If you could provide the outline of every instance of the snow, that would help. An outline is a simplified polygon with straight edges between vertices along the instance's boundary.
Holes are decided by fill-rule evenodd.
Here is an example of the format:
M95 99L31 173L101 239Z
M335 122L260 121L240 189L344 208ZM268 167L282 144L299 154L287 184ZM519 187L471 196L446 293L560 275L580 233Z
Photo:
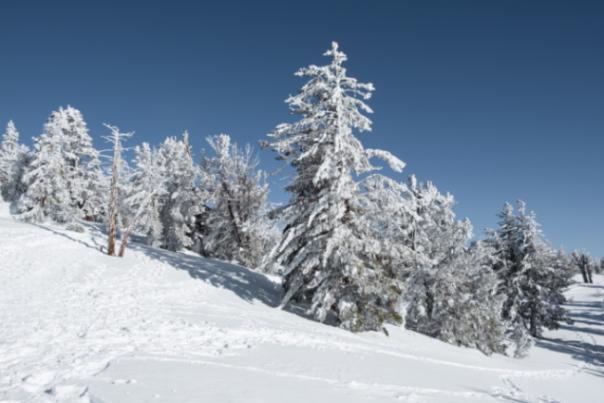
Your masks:
M604 369L604 276L594 275L594 284L576 284L566 293L571 300L567 306L576 324L545 333L546 340L538 341L528 358L519 360L500 355L488 357L475 350L455 347L399 327L388 326L389 337L380 332L352 333L308 319L297 307L280 310L280 281L239 266L200 257L192 253L175 253L131 243L123 259L103 255L99 249L107 240L102 227L86 223L86 233L69 232L58 226L20 223L10 217L8 204L0 204L0 402L80 402L103 403L128 402L492 402L602 402Z

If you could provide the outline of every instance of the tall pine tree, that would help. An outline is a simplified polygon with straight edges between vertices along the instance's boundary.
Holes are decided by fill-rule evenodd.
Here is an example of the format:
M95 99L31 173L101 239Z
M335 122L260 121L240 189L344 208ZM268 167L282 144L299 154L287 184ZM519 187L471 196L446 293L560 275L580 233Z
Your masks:
M281 155L277 159L287 161L295 170L293 182L285 189L292 195L289 204L280 210L284 227L282 240L268 256L265 265L282 264L284 272L284 293L282 305L286 305L291 300L308 304L309 310L321 322L330 310L335 313L341 327L355 331L379 329L385 320L396 321L400 319L384 306L389 283L376 257L380 243L372 237L375 229L363 219L363 205L359 199L360 187L353 179L353 173L358 175L377 169L368 162L371 157L377 156L387 161L394 170L401 171L405 164L386 151L364 149L352 130L370 131L371 121L358 111L373 112L362 100L369 99L374 85L358 83L356 79L346 76L346 69L341 65L346 59L335 41L325 55L331 57L331 64L322 67L310 66L299 70L295 75L310 78L297 94L287 99L291 112L300 116L300 120L291 124L280 124L270 136L273 140L262 143L263 148L270 148Z

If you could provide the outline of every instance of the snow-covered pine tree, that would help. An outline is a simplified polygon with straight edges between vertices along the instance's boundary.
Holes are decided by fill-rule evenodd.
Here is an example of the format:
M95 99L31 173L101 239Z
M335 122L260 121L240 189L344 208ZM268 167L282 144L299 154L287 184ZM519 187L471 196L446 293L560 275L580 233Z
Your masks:
M384 297L390 284L376 256L379 251L379 241L373 238L375 227L361 218L363 206L359 199L360 188L351 175L364 173L377 169L368 162L371 157L377 156L387 161L394 170L401 171L405 163L384 151L364 149L353 133L353 129L360 131L370 130L370 120L358 111L372 112L363 100L369 98L374 88L372 84L362 84L347 76L342 64L346 59L335 41L325 55L332 58L331 64L322 67L312 66L298 70L296 76L310 78L297 94L287 99L291 112L302 117L296 123L279 125L269 136L273 140L261 142L263 148L270 148L280 154L278 159L289 162L295 170L293 182L285 189L292 195L289 204L279 210L284 228L282 240L267 257L263 266L268 267L275 263L283 265L284 274L284 289L282 307L292 300L310 305L308 311L322 322L330 310L335 313L341 327L355 331L379 329L385 320L396 321L400 318L384 306Z
M62 134L64 140L62 151L69 170L70 191L72 200L77 205L78 217L90 220L99 220L106 211L106 197L107 183L100 166L99 153L92 145L92 140L88 133L87 126L80 111L69 106L65 109L61 108L50 116L46 126L46 131L57 135Z
M142 146L135 147L135 167L131 174L130 186L125 197L125 208L128 212L130 225L134 223L134 228L145 235L147 244L156 247L160 247L160 240L163 229L159 215L159 209L162 198L165 194L166 190L166 175L160 170L164 165L162 156L154 148L153 151L148 143L143 143ZM144 212L139 215L139 211ZM136 222L133 222L137 216Z
M162 232L158 241L161 248L176 251L193 246L191 235L196 215L200 213L204 201L196 184L199 174L198 168L194 166L188 142L188 133L184 132L182 141L178 141L173 137L169 137L160 146L158 150L158 158L160 174L164 177L165 189L164 195L159 202L159 218L161 222Z
M13 122L9 121L7 125L6 131L3 135L0 147L0 187L2 198L6 201L15 201L25 190L22 180L23 174L27 167L29 149L24 145L19 144L19 135Z
M472 226L468 220L456 220L452 208L455 202L451 195L442 195L432 183L418 184L414 176L409 177L409 187L376 177L370 185L366 180L370 195L378 195L382 200L382 213L386 215L378 220L381 231L380 239L385 241L382 258L392 275L405 283L402 292L404 308L400 312L405 315L406 327L452 344L476 348L487 354L504 351L503 339L505 327L500 318L502 298L496 294L498 281L490 266L490 249L479 241L469 248L464 246L472 236Z
M506 297L502 311L502 317L512 325L516 348L515 356L521 357L526 355L531 344L530 337L541 337L543 327L550 329L557 329L562 321L572 323L565 310L561 305L566 301L563 292L571 280L569 271L562 268L557 264L558 256L542 239L542 234L535 219L535 213L526 214L524 202L518 201L518 215L514 215L512 206L506 203L502 212L498 215L501 220L499 230L487 230L487 243L494 249L496 260L493 268L501 280L499 292Z
M275 245L270 235L274 232L267 214L271 204L266 200L269 190L265 180L264 172L257 170L258 160L252 156L252 149L249 144L242 150L232 143L229 136L224 134L206 138L216 155L213 159L204 157L200 168L214 206L207 214L206 224L211 231L203 240L204 253L228 261L235 261L247 267L256 268L260 265L262 258Z
M28 190L19 201L20 218L30 221L42 221L46 218L59 222L70 222L80 219L99 219L104 213L104 205L106 190L106 185L98 157L99 153L92 146L92 140L88 134L88 130L80 112L69 106L52 113L44 126L44 133L36 139L30 167L23 177Z
M62 138L45 132L34 140L34 146L30 163L22 178L27 189L18 200L19 219L32 222L43 222L48 219L58 222L70 222L77 216L75 205L71 199L68 169L65 159L62 154Z

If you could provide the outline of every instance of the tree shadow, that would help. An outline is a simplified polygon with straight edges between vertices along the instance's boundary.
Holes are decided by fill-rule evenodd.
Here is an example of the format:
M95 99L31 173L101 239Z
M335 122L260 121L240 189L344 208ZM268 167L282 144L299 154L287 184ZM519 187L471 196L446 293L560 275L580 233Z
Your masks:
M593 344L586 340L566 340L555 338L550 338L546 339L540 339L536 340L536 345L539 347L569 355L574 359L598 366L604 366L604 346ZM601 372L599 376L604 376Z
M574 325L566 325L562 324L559 328L573 333L577 336L578 340L565 340L557 338L547 338L535 340L537 346L569 355L575 359L601 367L595 370L597 376L604 377L604 346L599 345L595 337L604 338L604 309L599 301L569 301L564 307L575 308L569 311L569 317L574 321ZM601 288L601 286L589 284L588 288Z
M256 300L270 307L278 307L280 299L280 285L273 282L262 274L240 266L212 259L159 249L137 243L132 243L128 246L133 250L137 250L154 259L167 264L177 269L186 271L192 278L204 281L218 288L228 289L247 302L252 303Z
M100 250L100 248L97 244L96 237L92 237L90 238L95 245L90 245L90 244L69 235L70 230L64 229L61 231L50 228L40 224L34 223L27 223L34 226L38 228L52 233L52 234L60 236L69 240L80 244L85 246L85 247L97 250Z
M140 252L155 260L165 263L179 270L184 270L194 279L203 281L215 287L229 290L245 301L251 304L257 301L271 308L279 307L282 293L281 284L272 281L263 274L241 266L213 259L191 254L174 252L156 248L140 243L129 243L129 248ZM313 315L307 312L307 307L301 304L290 303L282 310L308 320L316 321ZM323 324L330 326L337 326L337 321L334 315L328 315Z

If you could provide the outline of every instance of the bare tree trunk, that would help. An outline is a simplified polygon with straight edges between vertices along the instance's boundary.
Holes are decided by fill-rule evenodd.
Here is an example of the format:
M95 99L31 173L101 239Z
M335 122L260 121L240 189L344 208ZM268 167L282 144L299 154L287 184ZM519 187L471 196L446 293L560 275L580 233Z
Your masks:
M125 252L126 247L129 239L129 237L131 234L131 228L129 228L125 233L122 240L119 251L118 256L119 257L123 257Z
M533 337L537 337L537 332L535 320L536 312L535 314L535 309L534 306L531 310L530 323L530 332Z
M117 226L116 227L117 205L117 192L118 160L119 156L116 143L114 146L114 152L112 168L112 175L110 197L109 222L108 250L107 254L111 256L115 256L115 242Z
M593 283L592 274L592 270L591 265L588 264L586 268L588 282L591 283Z
M119 169L121 157L121 143L122 137L128 137L132 136L132 133L120 133L118 128L107 124L103 124L112 131L111 136L105 137L108 140L113 143L112 179L111 180L110 198L109 219L109 225L108 248L107 254L111 256L115 256L115 245L117 229L117 206L118 184Z
M581 266L580 269L584 282L585 283L589 283L589 282L585 268L586 267Z

